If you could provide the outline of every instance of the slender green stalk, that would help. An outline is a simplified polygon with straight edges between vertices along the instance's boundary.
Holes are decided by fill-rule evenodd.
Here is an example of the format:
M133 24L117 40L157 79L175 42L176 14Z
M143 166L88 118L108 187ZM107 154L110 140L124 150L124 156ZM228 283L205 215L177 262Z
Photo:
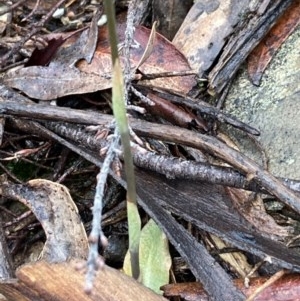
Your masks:
M139 245L141 226L141 222L137 207L134 168L130 145L130 135L127 116L126 115L123 74L118 55L118 44L116 32L116 24L114 6L112 0L105 0L104 2L105 10L107 15L112 59L113 68L112 81L112 102L113 110L121 140L123 148L125 167L125 171L127 183L127 210L129 234L129 249L131 260L132 276L137 279L139 275Z

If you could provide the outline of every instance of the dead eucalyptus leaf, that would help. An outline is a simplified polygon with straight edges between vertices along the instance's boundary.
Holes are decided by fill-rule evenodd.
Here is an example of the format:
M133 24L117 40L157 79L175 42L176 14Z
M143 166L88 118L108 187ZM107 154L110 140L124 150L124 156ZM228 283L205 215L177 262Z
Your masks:
M87 51L85 45L90 39L94 42L95 36L94 31L84 32L79 39L71 46L66 48L62 48L48 67L38 67L36 66L24 68L13 71L7 73L3 80L6 85L20 90L32 98L44 100L49 100L68 95L88 93L111 88L111 58L107 27L99 28L99 37L96 51L90 63L89 62L91 52ZM136 65L142 73L147 74L159 73L171 71L185 71L190 70L190 66L184 56L176 49L174 45L162 36L158 34L155 35L155 42L151 38L152 52L147 54L148 58L139 67L139 65L148 43L151 31L145 27L139 26L136 30L134 38L135 42L131 49L131 62L133 69ZM182 76L161 78L155 79L150 81L151 85L161 88L170 89L181 93L186 94L196 85L196 81L193 75L189 76ZM118 27L119 40L122 44L124 40L124 24L119 22ZM74 63L84 56L85 60L81 60L73 67ZM94 45L92 42L89 48L87 49L93 49Z
M77 208L72 199L66 187L57 183L42 179L30 180L27 184L22 184L2 183L1 188L1 192L3 196L7 196L17 200L29 207L41 224L45 232L47 239L41 254L40 258L50 262L61 262L73 258L86 258L88 251L88 243L86 233L78 213Z
M75 65L76 62L81 59L85 59L89 64L92 59L97 45L98 37L98 33L97 18L94 17L91 23L89 30L84 30L78 39L77 39L75 43L68 47L60 49L58 54L52 62L52 64L59 65L66 65L70 67Z
M33 66L46 66L51 60L58 50L59 48L64 42L65 41L62 36L58 36L57 38L53 38L48 41L48 44L46 48L40 49L36 48L33 52L31 56L24 66L26 67Z
M273 301L277 300L284 301L299 301L300 288L299 290L300 279L299 274L288 274L283 276L278 280L266 288L256 296L255 301ZM209 297L204 290L202 285L198 282L183 283L169 284L163 287L164 292L164 296L169 298L174 297L178 297L182 298L186 301L208 301ZM244 279L235 279L234 282L236 286L242 290L244 294L248 297L252 294L264 284L268 279L268 277L256 277L250 279L250 286L246 287L244 283Z
M95 44L97 34L93 23L90 30L83 32L80 38L71 46L61 49L48 67L41 68L31 67L20 69L9 73L5 76L4 81L9 86L20 90L33 98L45 100L50 100L67 95L76 94L81 94L106 89L111 87L110 79L112 68L107 26L99 29L99 37L97 45L97 49L92 60L91 59ZM130 58L133 68L138 68L141 72L145 74L182 71L190 70L190 66L185 58L169 41L159 34L151 34L150 30L144 27L139 26L136 30L134 38L134 45L132 45ZM162 78L151 80L151 84L161 88L167 88L185 94L187 93L196 85L196 81L193 76ZM121 45L124 41L125 20L119 20L118 27L118 37ZM148 59L142 60L146 49L151 49L147 53ZM80 58L84 58L77 65L78 70L72 67ZM150 43L151 47L147 47Z
M73 66L79 59L84 59L88 62L91 61L97 44L98 34L97 20L94 17L90 29L83 32L77 40L71 46L60 49L48 67L32 66L11 71L7 73L4 79L5 84L13 88L20 90L32 98L43 100L49 100L72 94L80 94L97 91L111 87L110 81L106 78L90 73L81 72Z
M55 66L51 64L49 67L45 67L35 66L21 69L8 73L4 81L6 85L20 90L32 98L43 100L49 100L68 95L87 93L109 88L111 87L111 80L91 73L81 72L74 68L68 67L61 65Z
M146 49L151 34L151 30L142 26L137 26L134 36L134 43L130 50L131 54L130 59L132 68L138 67L141 72L145 74L155 74L167 72L175 72L191 70L189 64L183 54L177 50L175 46L160 34L156 33L152 46L152 52L140 67L139 64ZM77 65L78 69L87 73L91 72L92 73L106 76L111 74L111 58L107 27L99 28L99 36L97 48L91 64L88 64L82 60ZM193 75L189 76L183 76L159 78L150 81L151 85L161 88L165 88L179 92L186 95L197 83ZM124 35L125 25L120 21L117 27L118 37L120 46L124 41ZM120 56L121 61L124 61L121 51Z

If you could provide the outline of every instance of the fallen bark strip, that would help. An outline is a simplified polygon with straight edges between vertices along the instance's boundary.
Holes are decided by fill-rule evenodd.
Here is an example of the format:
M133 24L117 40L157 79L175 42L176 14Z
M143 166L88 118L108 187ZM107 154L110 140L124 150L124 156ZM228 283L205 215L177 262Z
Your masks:
M215 156L234 167L249 179L253 179L257 184L267 190L270 194L275 196L284 203L300 214L300 198L293 192L267 171L264 170L251 159L221 142L214 137L207 136L185 129L173 126L158 124L148 122L131 118L130 121L131 126L137 135L185 145L205 151ZM32 118L52 120L62 120L76 123L95 124L106 127L112 124L113 116L93 112L89 112L67 108L48 106L23 104L14 102L0 102L0 113Z
M262 229L254 226L248 221L243 218L239 212L232 206L232 202L222 186L203 183L186 180L170 180L156 173L145 170L137 169L136 173L137 177L137 192L142 201L149 200L143 207L146 208L152 208L152 203L159 208L165 208L170 212L203 230L214 234L225 241L239 249L255 255L261 258L270 258L274 266L298 272L300 265L300 257L299 252L295 249L289 248L274 237L270 238L270 235L262 234ZM165 222L162 220L157 223Z
M157 189L157 191L153 193L153 187L156 187L157 183L150 181L147 183L152 183L152 185L145 185L147 181L147 175L146 178L142 176L138 182L137 189L141 204L151 217L152 216L165 233L170 241L176 248L188 263L191 270L197 279L201 279L203 286L213 300L231 300L233 301L244 300L244 295L234 286L226 273L216 261L208 252L206 248L192 237L184 227L177 222L173 216L169 213L169 209L164 208L157 200L163 194L163 190ZM171 200L177 196L173 195L173 198L168 198ZM144 202L147 200L151 200L152 201Z
M260 42L270 29L291 4L293 0L278 0L274 1L270 1L267 10L264 12L259 12L259 8L255 15L252 11L253 18L250 11L243 24L244 27L236 30L237 34L232 36L229 40L221 55L218 63L212 70L209 75L209 85L211 89L218 93L220 93L228 82L233 78L241 64L255 47Z
M70 261L57 264L51 264L45 261L40 261L24 265L16 272L18 281L14 280L0 282L0 291L8 300L21 301L52 301L50 300L63 301L69 300L78 301L108 301L106 300L116 301L120 300L125 301L135 301L139 295L143 300L156 301L167 301L167 299L155 293L132 278L119 271L108 266L104 266L102 270L98 271L92 294L88 295L83 291L84 273L76 270L76 265L81 262L75 258Z

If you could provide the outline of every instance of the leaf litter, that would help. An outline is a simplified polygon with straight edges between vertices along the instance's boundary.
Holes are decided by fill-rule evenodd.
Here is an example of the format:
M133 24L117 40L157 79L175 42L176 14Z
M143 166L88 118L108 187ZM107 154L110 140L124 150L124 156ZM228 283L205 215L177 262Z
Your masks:
M97 39L95 30L86 31L81 36L74 44L68 47L61 47L55 57L51 59L55 52L56 48L60 47L60 42L54 42L54 49L49 50L49 58L42 65L47 63L50 59L50 65L46 67L40 67L34 66L16 70L14 75L7 75L4 81L6 84L18 89L33 98L41 100L49 100L68 95L79 94L104 90L111 87L110 78L111 69L110 56L110 51L107 42L107 34L105 27L99 29L99 36L97 48L95 42ZM191 69L183 55L171 44L165 39L157 34L151 55L139 66L149 40L150 30L144 27L138 27L135 37L135 44L133 48L131 60L133 66L138 66L138 72L145 74L151 74L172 71L186 71ZM197 83L193 75L185 77L176 77L151 80L151 85L159 88L172 90L186 95ZM201 9L202 13L209 15L218 10L218 7L202 7L198 5ZM120 37L122 37L124 30L119 28ZM89 32L92 36L87 38L85 35ZM193 119L195 119L195 115L188 115ZM79 40L83 44L76 44ZM106 36L103 40L101 35ZM225 36L229 34L226 30ZM242 197L247 199L248 195ZM273 221L269 224L271 228ZM86 48L89 54L86 55ZM240 194L236 193L235 198ZM248 217L253 218L250 214ZM92 43L84 43L88 41ZM91 61L90 65L87 61ZM280 227L278 229L280 233Z

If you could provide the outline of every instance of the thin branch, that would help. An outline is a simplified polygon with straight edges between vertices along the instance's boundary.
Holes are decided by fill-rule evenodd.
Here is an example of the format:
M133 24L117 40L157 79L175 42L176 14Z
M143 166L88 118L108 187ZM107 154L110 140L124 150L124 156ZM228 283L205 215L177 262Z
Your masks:
M107 244L107 240L104 235L101 228L102 206L102 202L104 195L104 191L111 164L114 159L117 146L119 142L119 138L116 130L115 132L113 141L111 143L107 153L100 172L98 176L96 190L93 207L93 213L92 228L91 232L89 236L90 246L88 258L87 263L87 268L85 290L88 292L90 292L92 288L95 275L95 271L99 269L99 265L105 264L101 260L98 251L98 246L99 238L103 247Z
M207 163L185 160L178 158L161 155L148 151L140 147L136 144L132 143L132 149L134 164L139 167L153 171L164 175L169 178L186 179L197 181L204 181L209 183L233 187L258 192L267 193L259 185L252 180L250 180L236 170L229 167L225 167L214 165ZM76 125L53 122L46 122L44 124L47 128L64 137L68 137L70 140L75 141L86 148L98 151L106 147L108 143L105 139L98 139L88 133ZM300 193L300 181L283 178L278 178L282 183L290 189Z
M131 118L131 127L138 135L189 146L206 151L211 154L228 163L239 171L249 179L252 178L259 186L263 187L271 194L275 196L287 205L300 214L300 200L298 196L267 171L263 170L259 165L249 158L241 153L231 148L217 139L213 137L206 136L189 130L173 126L152 123ZM12 102L0 102L0 112L5 113L22 116L33 117L31 109L35 112L39 111L40 119L42 115L48 119L53 119L58 120L63 118L65 121L69 119L73 122L81 122L87 124L96 124L106 126L111 123L113 117L103 114L98 114L94 112L87 112L76 110L72 110L72 115L69 108L51 108L51 106L25 105L19 103L12 106Z

